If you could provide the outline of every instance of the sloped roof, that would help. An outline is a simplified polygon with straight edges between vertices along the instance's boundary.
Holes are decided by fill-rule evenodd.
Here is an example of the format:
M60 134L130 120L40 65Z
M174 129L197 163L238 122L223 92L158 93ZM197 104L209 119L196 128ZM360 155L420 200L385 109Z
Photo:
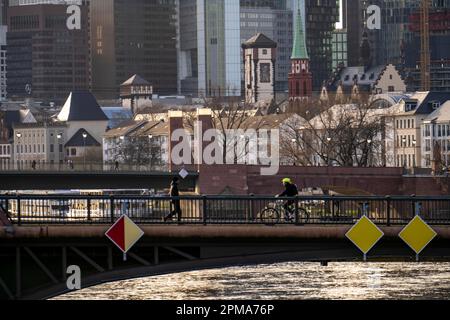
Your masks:
M404 99L397 104L391 107L394 114L401 115L412 115L417 114L424 115L428 115L432 113L436 110L433 105L434 102L437 102L441 106L445 103L450 100L450 92L432 92L424 91L415 93L408 99ZM405 102L417 102L417 107L410 111L405 112Z
M144 79L140 76L136 74L134 75L123 83L122 82L121 86L132 85L150 85L150 83L148 81Z
M102 110L108 118L109 120L108 124L108 128L113 129L119 127L123 122L127 120L131 120L133 118L133 114L131 110L127 108L119 107L101 107Z
M309 56L307 51L306 42L306 37L305 32L303 28L302 15L300 9L296 12L298 13L297 14L296 23L294 33L294 40L292 52L291 59L309 59Z
M138 129L146 124L146 121L127 120L127 121L122 122L119 126L113 129L106 132L103 136L105 138L114 138L118 137L125 136Z
M439 102L440 105L442 105L446 102L450 100L450 92L428 92L428 93L425 98L420 104L420 105L417 109L416 114L429 114L435 111L432 106L432 102Z
M84 129L81 129L76 132L76 134L66 143L65 147L98 147L102 145L91 135L90 135L88 131ZM88 134L87 135L86 139L82 138L84 133Z
M439 108L425 118L425 121L434 121L434 120L439 123L444 122L448 123L450 120L450 101L447 101Z
M242 46L244 49L247 48L276 48L278 44L265 35L261 33L258 33L252 37L245 42Z
M358 86L366 86L369 88L376 83L386 67L386 65L381 65L366 69L362 66L348 67L342 68L333 80L331 89L337 88L340 82L345 87L353 87L355 79L357 82Z
M86 91L75 91L71 92L63 107L61 111L57 117L58 121L105 121L109 119L102 110L95 98L90 92Z

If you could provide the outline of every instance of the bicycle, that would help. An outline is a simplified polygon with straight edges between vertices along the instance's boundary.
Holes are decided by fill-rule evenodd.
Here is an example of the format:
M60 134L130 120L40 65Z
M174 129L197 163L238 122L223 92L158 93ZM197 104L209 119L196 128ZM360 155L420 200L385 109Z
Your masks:
M287 223L295 223L304 224L309 221L309 215L308 211L304 208L299 207L296 212L295 205L290 205L289 208L291 209L289 213L284 207L286 200L278 200L270 204L267 207L263 209L259 215L259 219L266 224L276 224L281 222L282 215Z

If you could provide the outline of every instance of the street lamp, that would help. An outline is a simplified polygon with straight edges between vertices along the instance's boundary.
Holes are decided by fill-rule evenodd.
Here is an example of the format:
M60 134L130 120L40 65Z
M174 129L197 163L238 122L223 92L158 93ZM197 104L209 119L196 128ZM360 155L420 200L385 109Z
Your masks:
M84 145L83 152L83 167L85 170L86 158L86 140L88 136L88 135L85 131L82 135L83 139L83 144L84 142L83 147Z
M407 167L406 154L406 137L404 137L402 138L403 152L404 159L403 163L403 167L405 168Z
M149 162L150 166L149 171L153 170L152 169L153 163L152 146L152 143L153 135L149 134L151 135L148 135L149 143Z
M414 139L412 142L414 149L414 153L413 166L415 169L416 165L416 153L417 141Z
M21 146L21 139L22 135L19 131L16 135L16 136L18 139L17 151L18 155L18 168L20 171L20 164L21 158L20 160L21 152L20 148Z
M330 155L331 150L330 145L331 139L332 141L331 137L328 137L327 140L328 144L327 145L327 158L328 166L331 166Z
M367 158L369 167L371 166L370 157L372 149L371 150L372 146L371 145L373 141L371 141L373 140L369 138L368 140L367 138L368 149L368 153Z
M58 133L57 135L58 145L58 170L62 169L61 168L61 153L62 149L60 149L61 141L62 137L62 133Z

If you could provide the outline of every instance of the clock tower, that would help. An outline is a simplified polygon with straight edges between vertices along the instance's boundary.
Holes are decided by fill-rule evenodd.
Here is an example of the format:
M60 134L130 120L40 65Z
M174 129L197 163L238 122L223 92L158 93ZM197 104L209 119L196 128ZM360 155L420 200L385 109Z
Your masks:
M274 88L275 80L275 73L276 53L277 43L261 33L258 33L247 41L242 45L244 57L245 69L245 102L252 104L257 104L261 103L265 105L269 105L275 97L275 92Z
M312 76L309 64L310 60L308 54L306 46L305 35L303 28L302 17L299 4L295 26L294 35L294 41L291 59L291 71L288 78L289 86L289 104L291 111L298 111L302 103L308 100L312 97Z

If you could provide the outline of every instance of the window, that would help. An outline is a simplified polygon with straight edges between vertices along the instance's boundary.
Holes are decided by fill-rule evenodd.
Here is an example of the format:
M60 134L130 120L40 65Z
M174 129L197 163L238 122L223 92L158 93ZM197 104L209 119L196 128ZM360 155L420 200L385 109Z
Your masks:
M63 145L61 144L59 144L59 153L63 153Z
M77 152L76 154L76 148L71 148L71 156L76 156Z
M388 86L388 92L394 92L395 91L395 87L393 86Z
M52 143L50 146L50 152L53 153L54 151L54 146Z
M260 65L260 82L263 83L270 83L271 81L270 63L263 63L261 64Z
M429 139L428 138L425 142L425 150L426 152L430 152L431 150L431 140Z

